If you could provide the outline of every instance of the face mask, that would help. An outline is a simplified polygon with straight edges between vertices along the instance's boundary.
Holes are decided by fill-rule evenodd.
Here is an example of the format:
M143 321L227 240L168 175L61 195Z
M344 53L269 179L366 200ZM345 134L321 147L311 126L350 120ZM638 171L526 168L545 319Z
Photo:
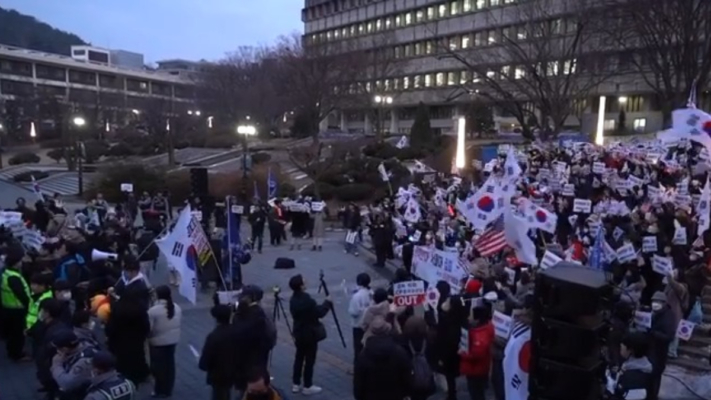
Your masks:
M651 306L652 310L655 311L660 311L663 307L662 303L657 302L653 302Z
M72 293L70 292L61 292L59 295L59 299L61 300L68 301L72 299Z

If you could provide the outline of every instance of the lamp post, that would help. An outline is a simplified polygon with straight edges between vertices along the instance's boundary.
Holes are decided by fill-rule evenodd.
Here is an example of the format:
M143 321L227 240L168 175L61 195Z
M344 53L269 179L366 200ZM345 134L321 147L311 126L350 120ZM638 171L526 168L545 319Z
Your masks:
M383 122L384 106L393 104L393 98L389 96L376 95L374 98L374 102L378 109L378 125L376 133L378 140L382 140L383 136L384 136Z
M2 141L4 133L4 127L0 122L0 146L2 146ZM0 149L0 168L3 168L3 162L2 153L2 149Z
M251 136L255 136L257 132L255 126L250 124L245 124L237 126L237 133L241 136L242 140L243 150L243 177L247 177L247 158L249 155L248 142L247 138Z
M214 117L212 116L208 116L207 119L207 123L208 129L212 129L213 127L213 123Z
M75 157L77 161L78 192L79 196L83 195L83 158L85 155L84 143L80 139L78 134L78 138L75 143ZM75 117L72 122L75 127L79 132L86 124L85 119L81 117Z

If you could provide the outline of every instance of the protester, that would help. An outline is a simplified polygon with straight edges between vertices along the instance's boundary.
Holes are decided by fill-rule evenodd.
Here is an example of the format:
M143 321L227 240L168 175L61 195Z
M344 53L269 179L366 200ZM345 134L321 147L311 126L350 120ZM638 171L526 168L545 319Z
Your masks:
M290 277L289 286L293 293L290 302L290 310L293 320L293 334L296 348L296 352L293 366L292 383L292 392L308 395L320 393L322 388L313 384L313 377L319 342L326 339L327 334L324 326L320 321L333 306L328 296L320 306L306 291L305 282L301 274Z
M109 352L96 352L91 361L91 379L90 384L86 391L86 396L83 400L121 400L136 400L137 393L134 384L129 380L121 376L116 370L116 359ZM106 397L108 393L111 397Z
M136 387L145 382L150 373L146 360L145 343L149 336L151 328L144 297L145 287L141 285L135 286L131 284L121 291L121 297L115 301L111 303L111 313L105 325L105 331L108 348L117 360L116 367L117 371L132 382ZM134 270L137 275L138 270Z
M276 332L271 330L271 324L264 311L259 304L263 296L263 291L259 287L252 285L246 285L241 291L235 313L232 322L233 331L237 355L239 361L236 367L235 384L238 393L242 393L246 388L249 371L254 368L266 370L270 351L274 345Z
M11 360L16 361L26 359L24 352L26 321L28 309L35 304L31 297L30 289L20 271L21 263L23 255L21 249L12 247L5 257L5 268L2 273L0 287L0 301L2 317L1 322L7 355Z
M152 373L154 380L153 398L166 398L171 397L175 381L176 366L175 357L176 346L180 341L181 330L182 310L173 300L171 290L168 286L162 285L155 288L156 302L148 311L148 318L150 325L150 332L148 336L151 374Z
M495 336L494 326L488 318L488 312L483 305L476 305L472 307L467 336L468 339L467 348L460 352L460 372L466 379L470 400L485 400L492 360L492 352Z
M265 370L254 369L248 376L245 393L241 400L288 400L288 398L278 389L271 385L270 375Z
M354 364L363 347L363 339L365 332L361 325L361 321L365 312L372 302L371 300L372 294L370 287L371 277L365 273L360 273L356 278L356 283L358 287L356 291L351 298L348 309L348 312L351 317L352 323L352 332L354 356Z
M211 400L228 400L232 398L231 394L238 368L238 356L236 336L230 324L232 317L232 306L217 304L211 310L211 315L216 320L216 325L206 338L199 359L199 368L207 373L206 382L212 389Z

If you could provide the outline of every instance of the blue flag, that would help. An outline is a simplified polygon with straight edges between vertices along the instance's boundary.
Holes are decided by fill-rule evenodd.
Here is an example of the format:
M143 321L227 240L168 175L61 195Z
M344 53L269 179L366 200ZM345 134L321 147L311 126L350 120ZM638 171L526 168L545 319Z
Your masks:
M260 198L259 194L258 187L256 180L254 181L253 182L253 187L254 191L253 198L259 200Z
M268 173L267 183L268 191L268 198L272 198L276 197L278 184L277 186L277 183L276 178L273 176L271 168L269 168Z
M223 264L223 276L228 286L232 284L232 288L228 287L227 289L234 289L235 284L242 284L242 279L241 266L244 256L240 235L241 215L235 212L236 204L235 198L231 196L227 196L225 200L227 216L227 222L226 233L223 239L223 260L228 261Z
M591 249L589 260L589 266L594 269L603 269L604 259L603 249L604 243L604 230L601 225L598 229L596 236L595 241Z

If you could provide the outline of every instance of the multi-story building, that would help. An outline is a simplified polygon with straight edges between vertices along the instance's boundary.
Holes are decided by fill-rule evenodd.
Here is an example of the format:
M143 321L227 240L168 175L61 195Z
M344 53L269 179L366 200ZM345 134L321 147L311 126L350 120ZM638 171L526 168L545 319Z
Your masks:
M373 108L384 108L382 126L392 133L408 133L413 122L417 104L422 101L429 106L432 127L444 133L455 132L456 118L464 113L465 104L472 101L473 94L453 95L462 84L473 80L472 71L460 61L442 56L438 49L443 43L451 50L478 52L484 60L506 39L529 40L522 28L532 22L521 18L520 7L533 1L507 0L305 0L302 18L304 25L303 41L305 46L358 40L367 44L367 38L388 35L386 52L399 62L402 67L387 76L376 77L371 84L373 97L381 101ZM615 130L621 110L625 111L627 127L642 132L652 132L661 128L663 124L661 108L652 92L641 77L632 72L630 54L612 52L604 55L603 62L610 68L626 72L612 75L587 92L586 99L580 101L579 110L565 121L565 128L590 133L596 129L599 96L606 96L605 130ZM374 128L372 110L345 109L340 111L323 122L321 127L338 125L342 130L371 132ZM494 106L496 121L502 131L512 131L518 127L516 119ZM706 89L701 89L698 100L703 107L711 106L711 97ZM572 25L563 14L550 23L559 24L561 30ZM568 68L562 60L554 66L555 70ZM498 66L512 74L516 66Z
M72 49L72 57L65 56L0 45L0 104L15 101L22 101L33 98L55 98L72 106L101 108L106 122L118 124L150 107L153 99L160 99L162 106L172 113L186 113L194 102L194 82L185 77L162 71L150 71L143 67L143 56L136 53L110 51L89 47L77 47ZM126 64L138 67L134 68L121 66Z

